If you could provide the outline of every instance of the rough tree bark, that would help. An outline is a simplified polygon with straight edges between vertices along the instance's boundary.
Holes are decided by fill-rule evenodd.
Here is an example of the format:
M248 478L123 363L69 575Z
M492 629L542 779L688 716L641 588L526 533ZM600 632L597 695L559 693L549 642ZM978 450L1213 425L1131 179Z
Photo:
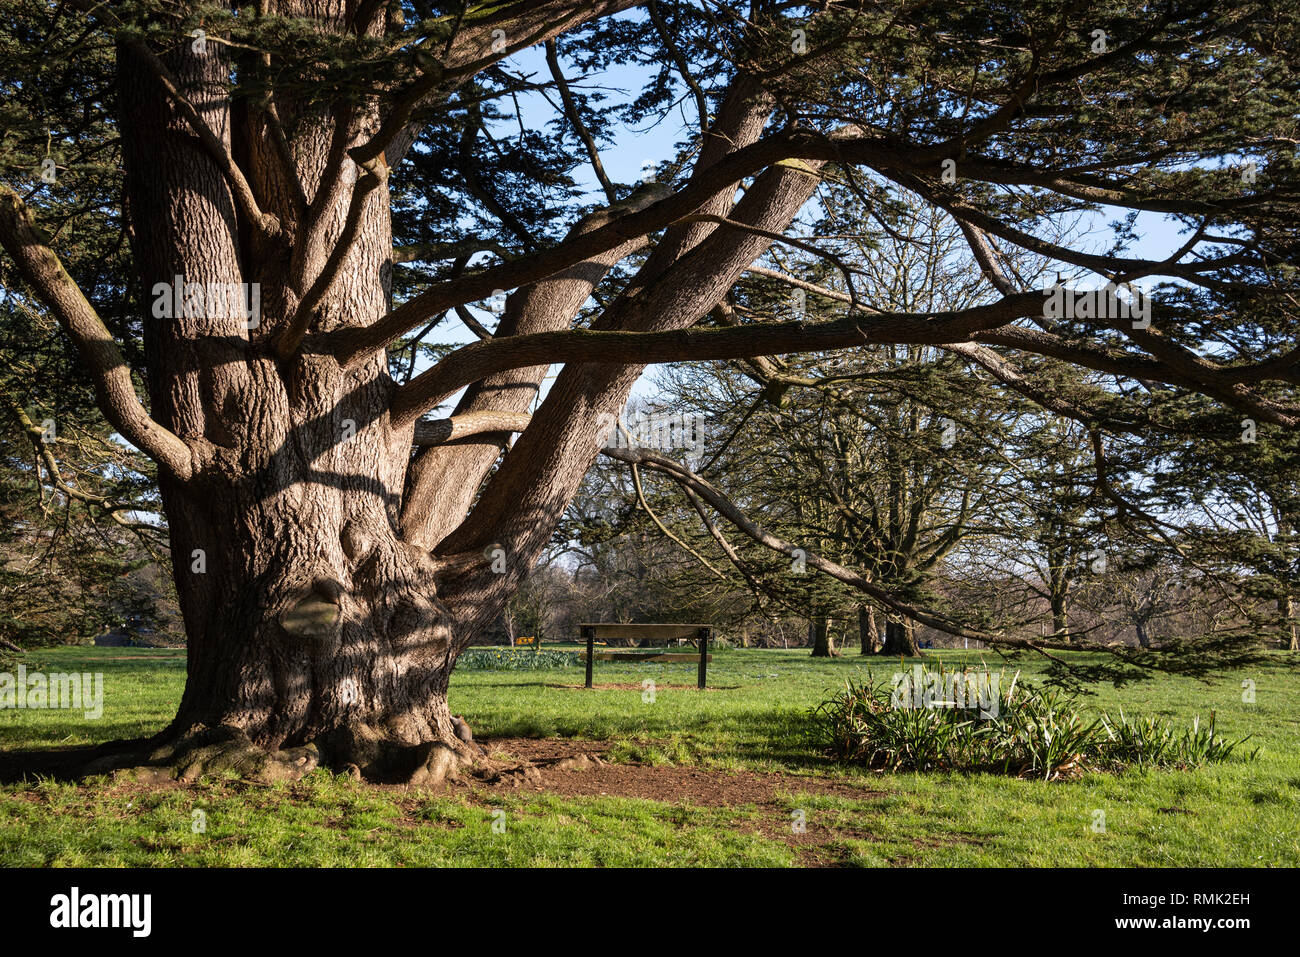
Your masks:
M861 655L870 655L875 653L875 644L878 635L876 617L876 612L874 606L867 604L858 605L858 618Z
M455 622L438 597L433 558L397 535L400 505L413 428L393 428L387 412L393 389L382 352L351 368L304 350L280 359L266 331L283 329L306 292L302 277L319 276L339 243L359 177L330 192L331 161L339 147L373 134L379 123L373 106L332 118L325 109L296 117L291 170L302 185L308 209L296 209L261 115L232 110L221 83L230 66L216 43L200 54L184 43L163 62L223 144L241 157L253 189L291 229L302 214L319 220L317 241L286 257L258 230L240 230L229 185L212 157L194 137L142 50L123 44L119 53L122 133L132 237L143 291L174 282L259 284L260 324L247 332L237 314L151 315L144 329L153 417L165 428L210 450L196 475L184 482L164 474L160 488L171 534L175 583L188 637L188 680L169 738L207 742L219 728L226 759L257 759L256 751L238 754L243 742L267 752L313 746L292 757L301 770L322 759L379 778L414 769L430 741L457 745L444 695L454 658ZM387 309L391 242L387 189L371 190L356 216L355 233L335 279L314 310L313 325L323 329L374 322ZM321 18L342 17L342 3ZM282 98L282 116L295 109Z
M886 621L885 639L880 651L880 655L891 656L917 657L921 655L915 632L915 623L910 619L891 616Z
M832 657L837 655L831 634L828 618L824 615L816 615L809 620L808 630L809 640L812 647L811 653L812 657Z

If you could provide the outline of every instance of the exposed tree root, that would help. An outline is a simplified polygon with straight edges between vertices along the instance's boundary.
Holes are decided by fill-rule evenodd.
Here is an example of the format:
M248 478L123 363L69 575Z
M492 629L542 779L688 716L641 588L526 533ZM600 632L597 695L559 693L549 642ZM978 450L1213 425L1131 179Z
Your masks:
M89 760L76 761L73 754L65 766L45 769L55 776L76 779L113 772L129 773L138 780L161 782L172 778L189 784L206 776L232 771L244 778L263 783L297 780L320 765L320 754L315 745L272 751L257 746L239 729L229 726L210 728L199 726L178 734L164 734L152 739L116 742L99 749Z
M159 749L151 755L151 764L161 764L172 769L176 778L185 783L193 782L204 776L232 770L243 777L265 783L296 780L315 769L320 763L319 750L313 745L269 752L253 743L243 732L227 726L212 729L200 728L183 735L173 744Z
M456 777L462 768L471 765L481 757L482 749L470 742L464 742L452 735L440 740L409 742L391 730L367 724L354 724L333 731L317 740L324 765L353 777L377 783L404 784L426 787L436 787L446 779Z
M0 781L10 782L43 777L73 780L110 773L124 774L141 783L194 782L206 777L231 771L246 780L263 783L296 781L321 766L357 780L435 789L449 782L520 786L541 782L541 770L581 770L601 765L600 758L583 754L547 761L505 761L493 759L478 744L457 739L405 743L367 724L340 729L304 746L269 751L256 744L240 729L224 725L212 728L199 726L177 733L174 729L151 739L123 740L94 748L7 755L0 764Z

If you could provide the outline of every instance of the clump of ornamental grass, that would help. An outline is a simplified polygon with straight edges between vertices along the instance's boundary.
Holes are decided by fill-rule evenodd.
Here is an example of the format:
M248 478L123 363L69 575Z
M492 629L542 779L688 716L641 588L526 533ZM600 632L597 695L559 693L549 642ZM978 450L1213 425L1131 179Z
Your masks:
M1138 719L1129 719L1120 709L1119 721L1112 722L1105 714L1101 719L1106 735L1105 756L1120 765L1147 765L1161 767L1193 767L1226 761L1247 738L1229 741L1216 734L1216 714L1212 710L1208 723L1202 728L1199 716L1194 720L1191 728L1176 731L1166 722L1150 716ZM1251 761L1259 753L1256 747L1246 758Z
M1121 710L1117 719L1105 714L1090 718L1074 696L1051 687L1039 688L986 668L954 672L917 665L909 672L898 672L888 683L868 672L862 682L851 681L812 710L812 726L818 745L836 759L883 771L978 771L1052 780L1076 777L1089 770L1119 770L1131 766L1190 768L1228 760L1246 739L1227 741L1217 733L1214 713L1205 727L1197 718L1190 729L1177 729L1168 721L1155 717L1131 719Z

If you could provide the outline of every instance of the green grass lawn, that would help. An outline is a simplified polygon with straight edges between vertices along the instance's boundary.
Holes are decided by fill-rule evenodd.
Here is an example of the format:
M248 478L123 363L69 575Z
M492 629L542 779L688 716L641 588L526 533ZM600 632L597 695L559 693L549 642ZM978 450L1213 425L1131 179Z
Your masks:
M805 735L808 710L865 667L857 656L815 661L805 651L719 650L709 671L710 691L694 690L695 665L596 663L596 683L635 685L636 690L584 690L582 669L457 672L451 687L452 710L467 715L478 738L568 738L602 743L607 759L617 763L783 777L773 800L705 807L684 797L665 801L612 796L566 797L551 792L455 789L440 793L364 784L321 770L292 785L255 785L229 777L185 787L146 788L124 780L0 786L0 861L9 865L433 865L776 866L809 864L971 866L1300 866L1300 674L1294 655L1204 681L1166 676L1126 687L1094 686L1088 707L1165 716L1183 723L1217 712L1220 731L1229 739L1249 735L1260 756L1189 771L1132 770L1049 783L978 774L881 774L833 765L810 751ZM151 733L167 723L183 688L183 652L62 647L29 656L28 670L103 672L104 716L89 722L78 711L0 711L0 749L68 746ZM926 658L956 664L975 653L931 652ZM1033 677L1040 664L1026 657L1007 667ZM647 677L657 683L653 703L644 700L640 685ZM871 667L887 676L897 663L874 661ZM1244 702L1242 684L1254 682L1255 702ZM801 815L807 831L796 835L789 822Z

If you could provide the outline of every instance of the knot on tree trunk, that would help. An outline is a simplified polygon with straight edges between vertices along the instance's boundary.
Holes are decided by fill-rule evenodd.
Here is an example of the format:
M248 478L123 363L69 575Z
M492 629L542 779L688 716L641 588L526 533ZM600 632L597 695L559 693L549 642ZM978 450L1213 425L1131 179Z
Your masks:
M349 520L340 531L340 542L342 550L349 560L358 565L364 562L374 548L373 536L357 520Z
M317 578L308 590L282 613L279 620L283 629L293 637L324 641L337 640L342 620L341 596L343 587L336 580L329 578Z

